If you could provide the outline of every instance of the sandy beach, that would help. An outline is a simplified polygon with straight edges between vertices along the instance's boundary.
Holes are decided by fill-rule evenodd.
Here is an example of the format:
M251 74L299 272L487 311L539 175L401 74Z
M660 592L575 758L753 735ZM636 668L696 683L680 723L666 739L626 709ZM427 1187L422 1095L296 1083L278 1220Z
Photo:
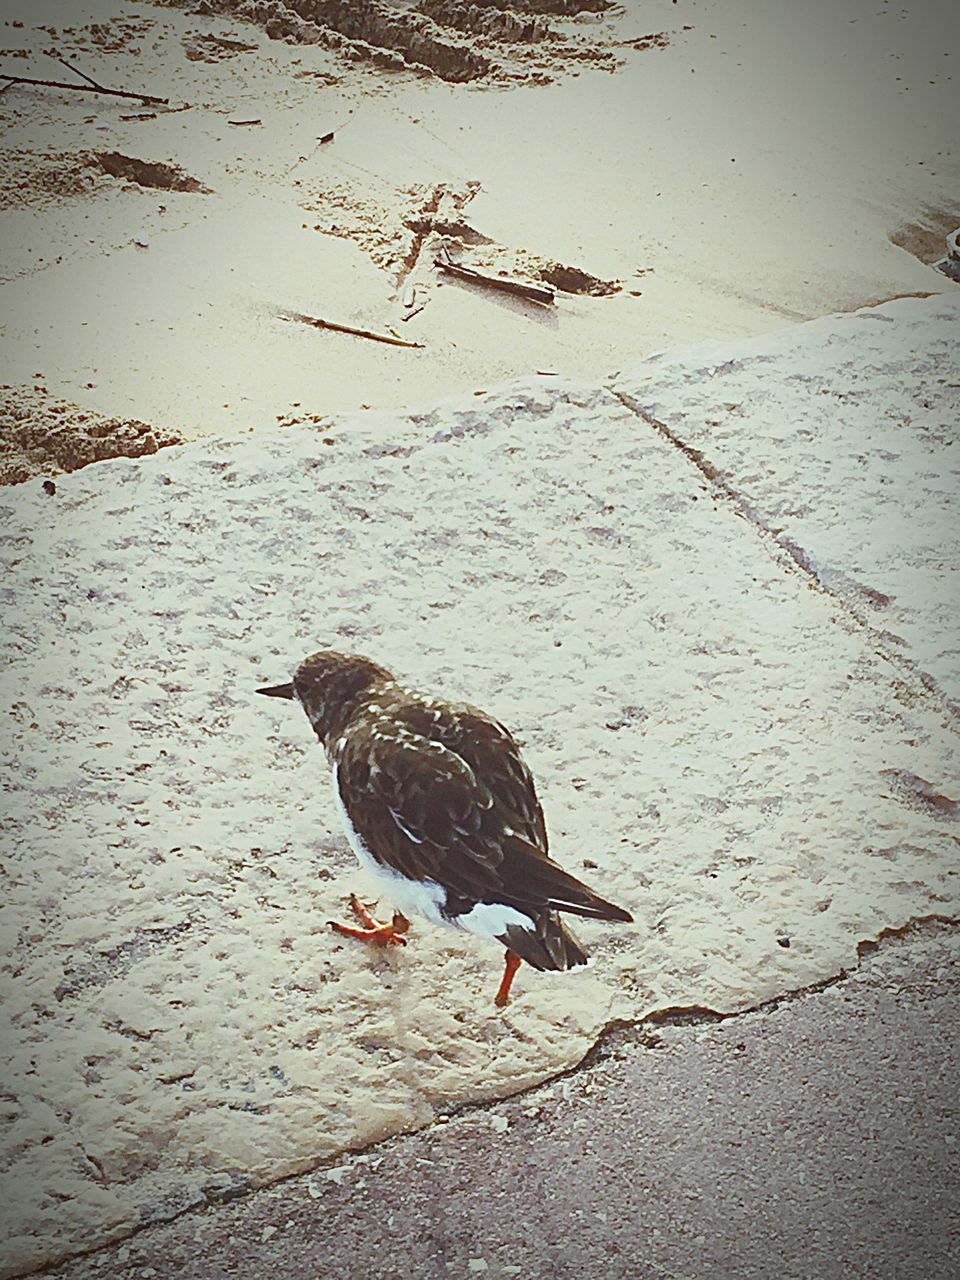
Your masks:
M308 1172L337 1179L338 1159L530 1089L576 1067L611 1030L737 1016L838 981L879 938L960 921L955 835L960 677L955 628L960 288L935 266L960 215L954 135L958 19L942 5L641 4L246 1L60 4L7 0L0 74L97 82L151 101L8 82L2 112L0 530L4 552L3 757L12 777L3 817L4 1215L0 1277L14 1278ZM326 925L363 881L336 821L320 751L302 716L252 695L322 644L366 652L418 686L483 705L516 731L538 782L557 859L632 910L632 929L584 923L590 970L551 976L524 969L505 1012L488 1001L498 948L420 924L409 947L376 954L350 949ZM527 297L450 274L437 261L527 285Z
M19 8L6 0L1 65L12 74L79 81L49 50L100 82L169 99L167 106L14 85L3 95L3 378L9 403L40 390L66 412L142 422L162 437L232 434L359 408L403 408L542 371L595 380L669 345L768 332L790 322L950 286L931 266L960 217L953 137L957 16L942 4L830 6L674 4L442 6L448 25L405 4L365 4L357 12L387 15L375 48L321 20L335 5L300 5L318 18L307 24L281 5L40 2ZM443 246L466 265L568 285L550 308L444 277L432 264ZM425 346L407 350L278 320L279 308L401 336ZM404 68L404 40L426 23L435 45L418 48L439 70ZM36 470L10 450L8 479ZM447 47L477 64L447 66Z

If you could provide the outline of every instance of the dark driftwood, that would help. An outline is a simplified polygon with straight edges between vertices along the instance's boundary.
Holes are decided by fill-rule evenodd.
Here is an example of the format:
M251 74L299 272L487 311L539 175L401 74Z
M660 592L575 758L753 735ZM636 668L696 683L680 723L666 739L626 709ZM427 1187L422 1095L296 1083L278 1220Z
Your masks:
M418 342L405 340L393 335L381 333L338 323L296 312L277 311L278 317L283 319L297 321L319 329L324 329L348 334L392 345L408 348L423 348L425 344Z
M553 304L555 299L554 290L546 286L539 286L526 283L506 277L493 276L437 257L434 261L435 266L448 273L471 282L501 290L540 304Z
M94 80L79 68L75 66L68 61L52 51L48 51L48 56L68 69L79 75L93 87L99 90L104 87Z
M62 82L14 75L0 71L0 79L10 84L23 84L100 94L136 100L146 104L168 105L169 99L131 91L117 90L89 84L80 84L69 82Z

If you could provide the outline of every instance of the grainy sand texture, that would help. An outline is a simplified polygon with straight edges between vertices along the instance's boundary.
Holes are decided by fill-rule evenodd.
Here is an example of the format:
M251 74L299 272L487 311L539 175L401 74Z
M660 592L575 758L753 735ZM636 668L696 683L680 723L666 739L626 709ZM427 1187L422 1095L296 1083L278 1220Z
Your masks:
M0 1277L13 1277L431 1122L464 1104L510 1095L577 1064L609 1023L681 1009L743 1010L835 977L865 942L919 920L956 921L958 905L957 401L960 396L960 290L934 265L960 213L955 157L957 16L944 5L535 2L183 0L171 4L6 2L0 74L96 82L168 101L149 102L11 83L2 93L0 512L5 794L2 828L4 1238ZM299 708L253 696L323 646L365 652L414 685L481 705L515 730L537 779L557 860L635 914L633 927L582 923L593 966L562 976L521 969L509 1008L493 1009L500 948L416 922L407 948L373 953L329 931L352 890L371 895L340 831L322 754ZM556 291L547 305L451 276L434 265L445 260ZM297 312L394 341L303 324Z

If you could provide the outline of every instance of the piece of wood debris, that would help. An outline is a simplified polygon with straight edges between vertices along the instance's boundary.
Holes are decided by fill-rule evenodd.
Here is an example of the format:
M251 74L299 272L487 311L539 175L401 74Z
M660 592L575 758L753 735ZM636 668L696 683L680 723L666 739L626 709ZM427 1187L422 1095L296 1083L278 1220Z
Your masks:
M73 64L53 50L43 51L51 58L67 69L82 77L88 84L97 89L104 88L100 84L78 67Z
M22 84L86 92L137 100L145 104L168 105L169 99L132 91L120 90L86 84L80 84L13 75L5 72L0 72L0 79L7 82L6 88L11 84Z
M144 120L157 119L157 112L140 112L142 113L125 114L121 114L119 118L122 121Z
M234 126L253 126L262 125L262 118L252 118L250 119L228 120L228 124Z
M319 143L324 144L328 143L334 140L335 135L335 131L330 131L324 135L319 138Z
M440 269L454 276L471 282L501 290L539 304L549 305L555 302L555 291L547 286L529 284L512 278L490 275L441 258L434 258L434 264Z
M346 325L301 313L278 310L276 314L278 318L300 322L316 328L340 332L392 345L408 348L424 348L425 343L405 340L396 335L377 332L353 326Z

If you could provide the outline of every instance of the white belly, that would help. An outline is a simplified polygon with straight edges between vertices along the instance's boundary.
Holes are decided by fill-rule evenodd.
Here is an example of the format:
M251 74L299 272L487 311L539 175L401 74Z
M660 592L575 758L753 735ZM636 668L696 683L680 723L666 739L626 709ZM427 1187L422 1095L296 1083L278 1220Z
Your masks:
M380 892L404 915L419 915L433 923L461 929L487 938L497 938L510 923L532 930L533 926L530 917L507 905L479 903L470 911L452 919L443 913L446 902L446 889L434 881L417 881L379 863L364 844L352 823L341 796L336 764L332 775L334 799L347 839L361 866L378 886Z
M446 893L442 886L432 881L415 881L379 863L365 846L350 819L340 793L336 764L333 769L333 788L335 803L340 816L346 836L361 866L375 882L382 893L387 896L395 908L405 915L419 915L437 924L449 924L453 923L442 914L441 908L446 902Z

